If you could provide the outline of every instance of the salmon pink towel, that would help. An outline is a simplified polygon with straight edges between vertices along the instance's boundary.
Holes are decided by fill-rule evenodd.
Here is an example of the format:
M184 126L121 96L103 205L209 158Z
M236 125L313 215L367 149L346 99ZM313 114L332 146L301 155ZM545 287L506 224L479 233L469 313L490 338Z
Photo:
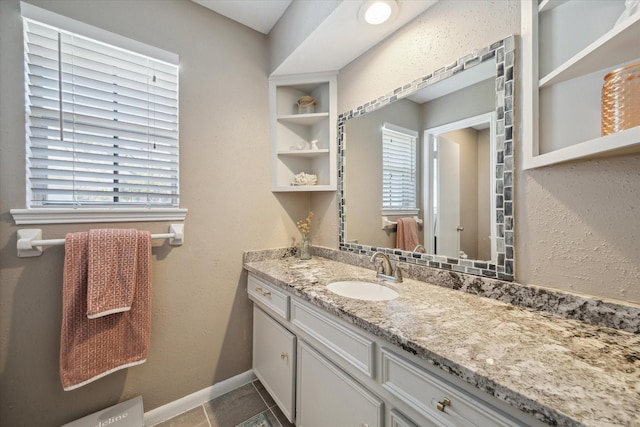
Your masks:
M135 290L138 257L137 256L137 229L96 229L89 231L88 249L89 253L88 262L88 271L87 316L91 319L123 311L128 311L131 307Z
M401 218L397 219L396 247L402 250L409 251L413 251L419 244L417 223L415 218Z
M63 287L63 303L60 358L60 373L63 387L65 391L76 389L115 371L146 362L150 338L151 290L151 243L149 231L137 231L137 261L135 286L130 310L92 319L87 318L87 302L89 251L89 232L70 233L66 235Z

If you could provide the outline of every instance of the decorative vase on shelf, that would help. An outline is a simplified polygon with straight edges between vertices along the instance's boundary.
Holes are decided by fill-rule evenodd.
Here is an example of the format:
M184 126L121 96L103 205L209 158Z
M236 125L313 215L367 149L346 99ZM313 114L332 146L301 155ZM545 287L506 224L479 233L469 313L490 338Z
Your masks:
M640 125L640 62L635 62L609 72L605 77L605 82L602 89L602 137L611 134Z
M315 112L315 108L316 102L313 97L309 96L303 96L297 101L298 113L301 114L309 114Z
M311 242L309 233L312 220L314 214L310 211L306 219L304 220L297 221L296 224L298 228L302 235L302 239L299 247L299 251L298 255L300 260L308 260L312 258L311 249Z
M299 253L299 259L302 260L308 260L312 258L311 249L311 242L310 238L309 233L302 233L302 239L300 244Z

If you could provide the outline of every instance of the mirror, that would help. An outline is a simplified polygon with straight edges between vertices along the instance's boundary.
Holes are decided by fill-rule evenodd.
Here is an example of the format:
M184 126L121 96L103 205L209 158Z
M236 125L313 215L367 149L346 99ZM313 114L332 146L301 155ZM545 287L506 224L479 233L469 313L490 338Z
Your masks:
M453 64L428 75L373 101L341 115L338 119L340 250L370 255L377 250L383 251L395 260L514 281L513 176L513 90L514 38L509 37L463 57Z

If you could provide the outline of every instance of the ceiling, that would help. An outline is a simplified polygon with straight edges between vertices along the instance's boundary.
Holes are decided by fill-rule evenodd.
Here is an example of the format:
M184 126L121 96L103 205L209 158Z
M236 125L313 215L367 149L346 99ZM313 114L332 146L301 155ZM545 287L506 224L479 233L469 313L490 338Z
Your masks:
M201 5L233 20L251 28L264 34L268 34L293 0L191 0Z
M365 0L331 0L335 4L335 8L309 32L308 30L294 48L289 48L285 58L272 65L272 75L307 73L339 70L432 6L438 0L396 0L399 6L397 14L393 20L377 26L365 24L358 19L358 11ZM309 13L313 13L314 5L328 0L191 0L233 20L262 33L268 35L281 18L286 22L288 7L296 1L296 14L303 8L308 7ZM271 45L272 50L279 47Z

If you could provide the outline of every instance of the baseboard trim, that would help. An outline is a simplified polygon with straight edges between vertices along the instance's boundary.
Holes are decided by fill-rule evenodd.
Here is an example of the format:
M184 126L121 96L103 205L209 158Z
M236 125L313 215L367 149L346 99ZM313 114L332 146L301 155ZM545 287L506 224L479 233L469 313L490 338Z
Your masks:
M145 413L144 418L145 425L150 426L162 422L215 398L240 387L257 379L252 369L243 373L193 393Z

